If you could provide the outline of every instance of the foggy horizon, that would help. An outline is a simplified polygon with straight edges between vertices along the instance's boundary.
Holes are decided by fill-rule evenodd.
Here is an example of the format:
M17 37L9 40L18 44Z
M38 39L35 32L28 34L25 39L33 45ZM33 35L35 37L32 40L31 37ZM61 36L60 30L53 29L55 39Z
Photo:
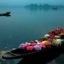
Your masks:
M0 0L0 6L21 6L30 4L34 3L32 4L45 4L58 5L64 5L64 0L9 0L3 1L5 0Z

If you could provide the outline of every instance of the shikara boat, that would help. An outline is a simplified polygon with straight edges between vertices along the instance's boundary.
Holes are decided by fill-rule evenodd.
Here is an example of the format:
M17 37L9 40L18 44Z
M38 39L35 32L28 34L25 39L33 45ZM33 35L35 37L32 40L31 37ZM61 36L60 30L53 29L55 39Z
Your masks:
M64 53L64 29L61 29L59 28L55 30L50 32L49 33L48 35L43 37L44 38L41 38L37 41L32 41L29 43L30 42L27 43L22 44L24 45L21 44L22 45L17 48L13 49L12 49L8 51L4 54L2 56L3 59L13 59L26 58L26 60L29 58L31 58L35 60L35 58L43 59L42 58L44 59L41 61L48 61L52 60L52 59L57 57L59 55L63 53ZM26 47L25 44L26 44L28 45ZM56 32L56 33L55 34L55 32ZM52 36L49 36L50 35ZM44 44L44 45L43 46L43 44ZM42 46L41 47L41 45L42 45ZM46 58L48 59L45 59Z
M10 16L10 13L12 12L8 12L4 13L0 13L0 16Z

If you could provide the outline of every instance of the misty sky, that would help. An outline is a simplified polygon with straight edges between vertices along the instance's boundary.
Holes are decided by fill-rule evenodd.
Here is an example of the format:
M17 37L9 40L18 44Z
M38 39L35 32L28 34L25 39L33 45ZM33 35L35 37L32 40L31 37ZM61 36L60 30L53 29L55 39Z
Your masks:
M39 3L37 4L41 3L44 4L44 3L55 4L60 4L64 5L64 0L0 0L0 6L10 5L14 6L14 5L18 6L19 5L24 5L32 3Z

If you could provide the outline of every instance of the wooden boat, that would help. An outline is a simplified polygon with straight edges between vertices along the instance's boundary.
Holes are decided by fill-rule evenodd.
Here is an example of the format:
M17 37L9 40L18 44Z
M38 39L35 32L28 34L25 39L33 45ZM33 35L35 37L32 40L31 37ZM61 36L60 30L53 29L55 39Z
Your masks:
M57 42L57 43L55 43L56 45L49 44L47 43L46 47L41 47L41 49L38 50L35 50L34 48L32 50L27 50L26 48L16 48L14 50L13 49L8 51L2 56L3 59L36 58L36 57L39 57L39 58L47 58L48 57L49 58L49 57L52 59L63 53L64 53L64 40L63 40L64 39L64 34L63 35L60 35L60 39L63 40L62 42L59 43ZM51 38L48 37L49 39L48 40L51 39ZM43 40L46 40L43 38ZM60 46L60 44L62 45ZM30 44L29 46L31 46ZM58 34L56 35L57 36ZM42 40L42 39L40 41ZM58 33L58 32L57 32ZM53 39L52 39L53 40ZM56 40L56 39L55 39ZM57 39L58 40L58 39ZM60 40L59 41L60 41ZM53 42L52 42L53 43Z
M10 12L5 12L7 13L0 13L0 16L10 16Z

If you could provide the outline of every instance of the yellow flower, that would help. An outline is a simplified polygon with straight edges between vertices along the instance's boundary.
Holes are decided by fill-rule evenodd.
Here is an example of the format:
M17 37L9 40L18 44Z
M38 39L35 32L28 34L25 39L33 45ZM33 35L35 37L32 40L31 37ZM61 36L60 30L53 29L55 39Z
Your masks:
M59 39L53 39L54 44L58 45L56 46L61 46L61 41L63 40Z

